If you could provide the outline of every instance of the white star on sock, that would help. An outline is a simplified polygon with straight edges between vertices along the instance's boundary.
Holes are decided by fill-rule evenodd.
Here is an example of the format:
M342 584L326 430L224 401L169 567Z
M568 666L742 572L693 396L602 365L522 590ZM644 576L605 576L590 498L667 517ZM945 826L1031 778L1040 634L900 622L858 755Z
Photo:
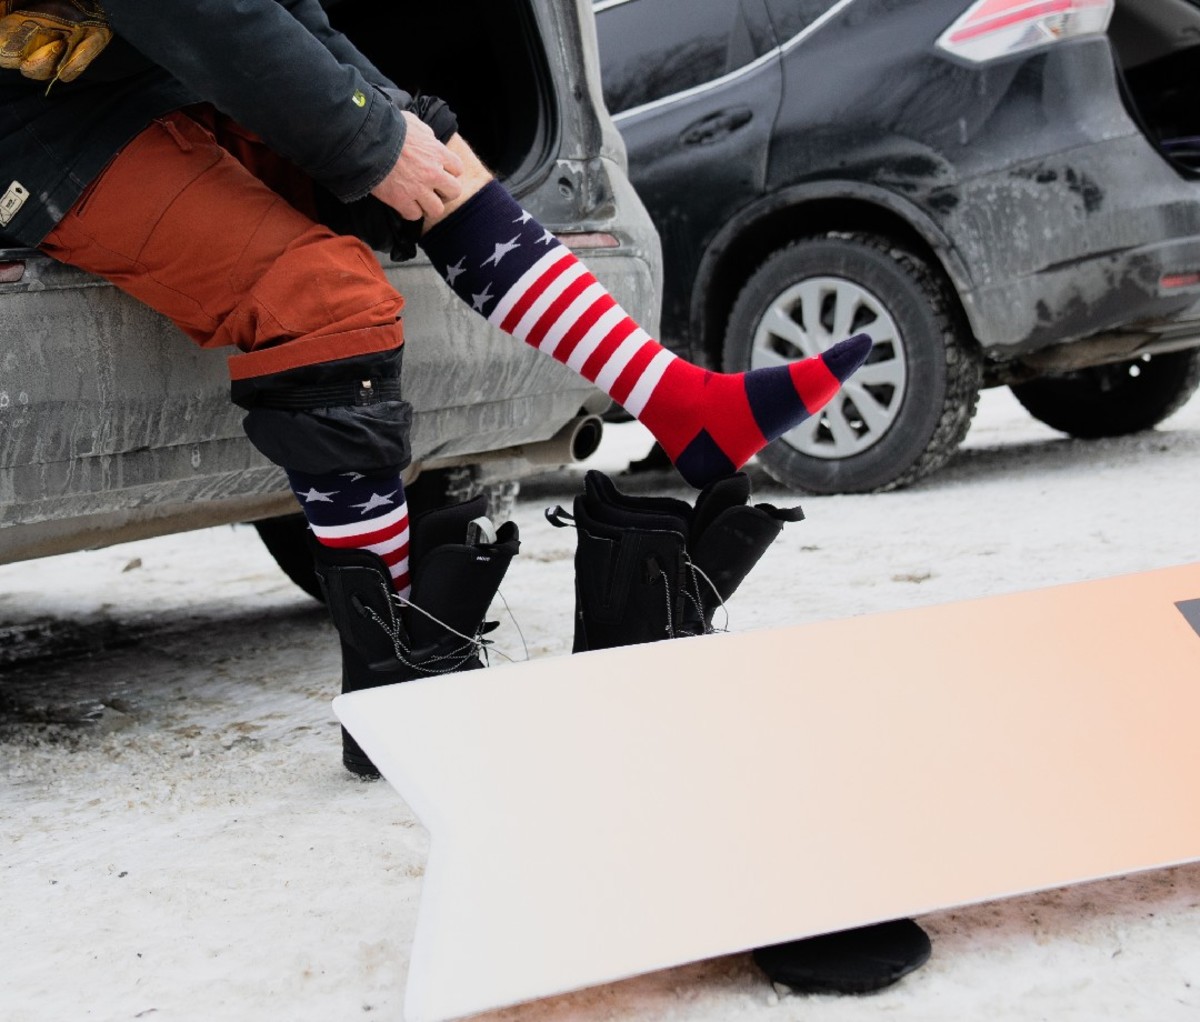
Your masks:
M513 222L523 225L527 223L532 219L532 215L527 211L523 211L523 215Z
M313 487L306 493L297 493L298 497L303 499L305 503L324 502L332 503L332 497L340 491L330 491L326 493L318 491Z
M465 270L465 256L454 266L448 266L445 273L445 278L448 285L453 286L456 280Z
M486 260L480 267L490 264L498 265L501 260L507 254L520 246L518 239L519 235L509 241L502 243L497 243L493 255Z
M393 491L392 493L385 495L373 493L369 501L363 504L351 505L356 509L360 509L362 514L365 515L378 508L392 505L395 503L392 499L397 491Z
M358 481L366 477L363 474L355 472L348 472L346 473L341 473L342 477L350 479L352 481Z
M550 230L546 229L543 237L539 240L539 244L549 245L556 240L555 235Z
M474 311L482 313L486 304L495 297L490 294L491 282L489 282L483 293L472 296Z

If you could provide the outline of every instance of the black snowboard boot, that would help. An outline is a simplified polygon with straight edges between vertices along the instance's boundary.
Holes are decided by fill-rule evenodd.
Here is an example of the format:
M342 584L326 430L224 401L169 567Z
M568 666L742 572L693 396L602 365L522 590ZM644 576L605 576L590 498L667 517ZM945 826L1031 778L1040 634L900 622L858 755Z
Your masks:
M740 473L713 483L701 492L694 507L676 498L634 496L621 493L607 476L592 470L585 475L585 492L575 500L573 517L559 507L546 514L555 526L574 525L577 531L575 632L573 650L579 652L708 633L716 610L730 598L787 522L803 520L800 508L781 510L767 504L749 505L749 478Z
M407 603L395 596L387 566L378 556L364 550L327 548L313 540L315 567L334 624L340 634L343 668L342 693L425 677L482 668L483 635L488 629L483 618L519 545L517 526L511 522L500 527L491 543L480 532L478 522L486 514L486 498L481 496L463 504L433 510L412 520L410 547L413 587ZM364 777L378 777L378 770L343 727L343 763L349 771Z
M710 633L715 610L731 597L787 523L804 519L800 508L781 510L767 504L749 505L749 478L740 473L717 481L700 493L694 507L675 498L634 496L621 493L609 478L594 470L585 476L585 492L574 501L574 519L560 508L546 513L551 522L562 527L573 523L577 530L575 652ZM924 964L932 952L928 936L913 920L903 919L754 950L754 961L770 980L801 992L860 994L883 989Z
M931 942L925 931L912 919L898 919L874 925L756 949L753 953L754 962L772 981L803 993L865 994L890 986L927 962L932 952Z

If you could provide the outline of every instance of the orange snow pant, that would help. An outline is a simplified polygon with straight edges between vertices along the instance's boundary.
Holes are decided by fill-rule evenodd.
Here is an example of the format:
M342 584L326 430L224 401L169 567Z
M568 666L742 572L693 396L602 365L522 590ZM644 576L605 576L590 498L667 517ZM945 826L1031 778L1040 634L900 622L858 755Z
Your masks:
M54 258L98 275L169 318L202 347L234 346L242 352L229 360L231 378L239 381L345 358L394 350L404 343L399 315L404 301L388 282L373 252L360 240L334 232L316 221L315 189L308 178L254 136L208 106L200 106L160 117L124 147L43 242L41 249Z

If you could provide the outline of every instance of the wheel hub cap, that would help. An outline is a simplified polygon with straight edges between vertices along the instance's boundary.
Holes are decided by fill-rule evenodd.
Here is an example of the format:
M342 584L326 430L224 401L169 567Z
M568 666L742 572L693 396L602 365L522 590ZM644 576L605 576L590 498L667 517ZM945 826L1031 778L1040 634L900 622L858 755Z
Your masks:
M875 343L866 363L848 380L826 408L783 436L782 440L802 454L823 459L844 459L860 453L877 444L895 422L904 398L908 373L907 360L898 325L882 303L862 285L844 278L827 276L808 278L789 287L774 300L758 324L752 344L751 368L774 366L822 353L834 344L856 333L867 333Z

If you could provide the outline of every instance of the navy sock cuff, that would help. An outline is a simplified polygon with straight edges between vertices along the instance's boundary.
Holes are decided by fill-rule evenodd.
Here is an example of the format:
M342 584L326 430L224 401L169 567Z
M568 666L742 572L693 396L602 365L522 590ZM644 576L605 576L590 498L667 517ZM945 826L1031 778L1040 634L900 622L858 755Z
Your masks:
M484 257L490 254L494 238L512 225L514 221L523 216L523 209L498 181L493 180L447 217L425 233L419 243L441 273L449 263L457 261L464 239L475 239L475 246L480 248Z
M425 235L421 243L435 268L459 296L484 315L491 311L490 303L507 292L535 263L560 243L555 236L540 224L497 182L493 181Z
M366 475L355 472L316 474L287 470L289 482L309 522L319 527L333 527L367 521L398 509L405 501L403 484L398 474Z

